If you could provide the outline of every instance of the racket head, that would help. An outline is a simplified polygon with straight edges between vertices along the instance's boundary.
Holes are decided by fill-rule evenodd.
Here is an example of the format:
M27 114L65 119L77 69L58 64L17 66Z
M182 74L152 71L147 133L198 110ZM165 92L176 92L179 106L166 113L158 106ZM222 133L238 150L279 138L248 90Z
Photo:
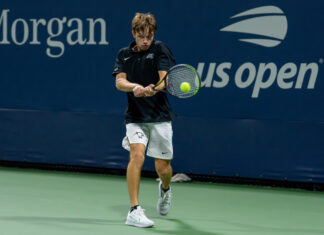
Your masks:
M199 76L196 70L192 66L185 64L179 64L174 66L168 71L167 75L167 79L165 79L165 87L168 93L179 98L189 98L197 94L199 90L201 85L201 81ZM183 82L187 82L190 86L190 90L187 92L182 91L180 87Z

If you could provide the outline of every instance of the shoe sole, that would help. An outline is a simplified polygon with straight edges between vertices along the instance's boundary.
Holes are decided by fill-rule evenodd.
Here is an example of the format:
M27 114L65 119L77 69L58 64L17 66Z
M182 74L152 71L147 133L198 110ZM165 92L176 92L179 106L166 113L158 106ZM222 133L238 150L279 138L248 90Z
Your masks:
M128 222L126 221L125 223L126 225L138 227L145 228L153 227L154 225L155 224L150 225L136 224L137 223Z

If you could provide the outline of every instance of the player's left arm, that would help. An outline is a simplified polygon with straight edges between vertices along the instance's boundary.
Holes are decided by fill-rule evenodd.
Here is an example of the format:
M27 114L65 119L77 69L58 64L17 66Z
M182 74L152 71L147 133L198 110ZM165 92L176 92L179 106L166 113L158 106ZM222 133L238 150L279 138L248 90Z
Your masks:
M160 70L158 72L160 81L166 76L167 72L168 71ZM165 87L165 83L163 82L157 86L156 89L159 90L163 90Z

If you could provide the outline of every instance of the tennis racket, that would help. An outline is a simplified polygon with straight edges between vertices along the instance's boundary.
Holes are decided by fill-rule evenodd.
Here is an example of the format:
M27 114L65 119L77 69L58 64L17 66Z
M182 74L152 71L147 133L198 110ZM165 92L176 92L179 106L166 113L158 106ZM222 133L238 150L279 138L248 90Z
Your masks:
M179 98L188 98L193 96L197 94L200 88L201 82L199 76L196 71L192 66L185 64L180 64L174 66L170 68L164 78L157 83L153 88L153 90L158 91L166 92L170 94ZM164 82L166 87L162 90L156 89L157 86Z

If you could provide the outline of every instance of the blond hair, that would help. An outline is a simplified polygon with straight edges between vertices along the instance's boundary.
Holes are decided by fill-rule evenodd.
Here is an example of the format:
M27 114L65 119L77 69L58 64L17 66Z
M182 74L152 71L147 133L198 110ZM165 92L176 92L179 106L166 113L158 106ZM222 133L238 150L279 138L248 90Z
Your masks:
M150 13L136 13L132 21L132 29L135 33L140 32L147 32L151 34L151 33L155 33L155 32L157 29L157 24L154 15Z

